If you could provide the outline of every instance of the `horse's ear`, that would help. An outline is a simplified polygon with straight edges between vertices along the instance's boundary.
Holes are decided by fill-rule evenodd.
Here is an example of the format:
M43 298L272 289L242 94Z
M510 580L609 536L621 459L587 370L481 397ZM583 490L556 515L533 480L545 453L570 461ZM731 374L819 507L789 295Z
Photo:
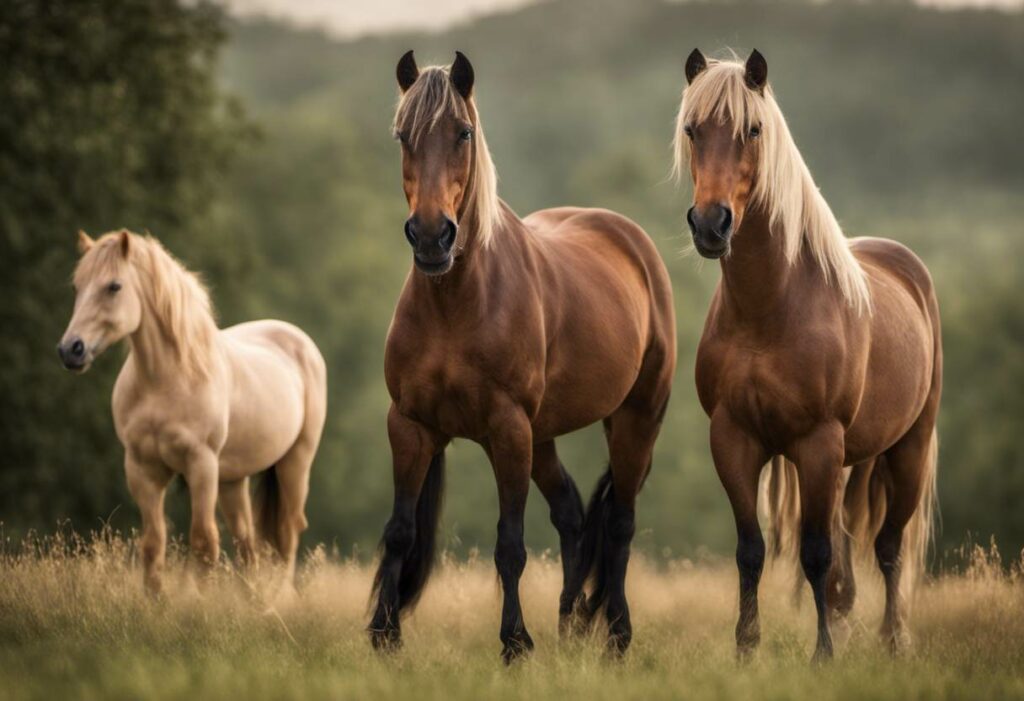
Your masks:
M706 69L707 65L706 59L699 49L695 48L689 55L686 61L685 68L685 73L688 84L692 82L698 75Z
M131 237L130 232L126 229L122 229L119 234L119 246L123 257L127 258L130 250L131 242Z
M465 55L456 50L456 57L450 69L450 77L452 82L456 89L463 98L467 100L471 96L474 82L474 71L472 65Z
M94 246L94 241L85 231L80 229L77 233L77 248L79 253L83 255Z
M759 92L763 91L767 81L767 64L763 55L755 48L748 58L745 65L745 81L748 87Z
M415 61L413 51L409 49L400 59L397 65L396 72L397 79L401 92L404 93L413 85L419 76L419 71Z

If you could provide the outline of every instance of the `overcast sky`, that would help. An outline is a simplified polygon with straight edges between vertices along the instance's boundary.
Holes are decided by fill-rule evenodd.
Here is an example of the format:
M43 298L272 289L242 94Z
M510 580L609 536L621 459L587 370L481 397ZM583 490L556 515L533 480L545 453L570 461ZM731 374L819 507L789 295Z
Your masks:
M244 16L261 15L286 19L297 25L318 27L335 37L350 37L406 29L441 29L451 25L467 21L479 15L514 9L539 0L220 0L235 14ZM1024 0L915 0L921 4L940 7L987 6L1019 10L1024 9Z

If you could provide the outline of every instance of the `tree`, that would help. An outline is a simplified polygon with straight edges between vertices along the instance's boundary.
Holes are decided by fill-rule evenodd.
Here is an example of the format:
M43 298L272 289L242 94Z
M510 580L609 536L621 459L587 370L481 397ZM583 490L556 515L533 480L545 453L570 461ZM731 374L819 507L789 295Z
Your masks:
M37 0L8 0L0 4L0 216L0 325L4 336L0 348L0 520L17 513L19 524L51 528L57 519L73 515L107 513L126 498L121 469L122 453L111 426L109 395L119 362L103 362L85 379L66 375L53 350L70 314L73 297L68 281L77 258L73 238L78 227L96 233L124 226L138 231L150 229L172 245L186 232L198 232L189 241L211 261L228 261L224 252L230 243L210 227L210 206L219 182L249 129L237 103L223 95L216 80L216 60L225 36L222 12L210 4L179 3L174 0L94 0L72 3Z

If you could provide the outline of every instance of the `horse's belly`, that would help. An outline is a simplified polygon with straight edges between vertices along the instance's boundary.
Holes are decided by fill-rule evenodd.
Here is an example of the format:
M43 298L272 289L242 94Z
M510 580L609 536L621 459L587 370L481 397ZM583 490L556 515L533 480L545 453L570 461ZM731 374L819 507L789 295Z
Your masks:
M222 481L232 481L271 467L282 457L295 442L303 424L305 411L305 389L301 374L293 363L273 352L257 348L241 354L234 361L228 436L220 456L220 475Z

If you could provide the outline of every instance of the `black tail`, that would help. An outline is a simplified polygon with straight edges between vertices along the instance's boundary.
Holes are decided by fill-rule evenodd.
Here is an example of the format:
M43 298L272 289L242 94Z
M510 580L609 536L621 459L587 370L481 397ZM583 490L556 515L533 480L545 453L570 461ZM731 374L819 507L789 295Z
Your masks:
M580 558L578 562L580 580L592 580L593 588L588 600L585 614L591 619L606 602L608 573L606 563L606 554L608 538L607 527L608 516L613 498L612 474L610 466L596 484L585 514Z
M255 481L254 499L255 523L258 537L269 545L275 551L279 552L278 533L278 528L280 513L280 488L276 472L276 468L272 466L261 474Z
M401 561L401 572L398 583L399 607L400 612L414 606L421 595L436 560L436 541L444 490L445 459L443 451L432 458L417 502L415 520L415 534ZM384 568L382 564L375 577L372 593L372 600L378 600ZM389 522L382 544L386 551L392 526Z

